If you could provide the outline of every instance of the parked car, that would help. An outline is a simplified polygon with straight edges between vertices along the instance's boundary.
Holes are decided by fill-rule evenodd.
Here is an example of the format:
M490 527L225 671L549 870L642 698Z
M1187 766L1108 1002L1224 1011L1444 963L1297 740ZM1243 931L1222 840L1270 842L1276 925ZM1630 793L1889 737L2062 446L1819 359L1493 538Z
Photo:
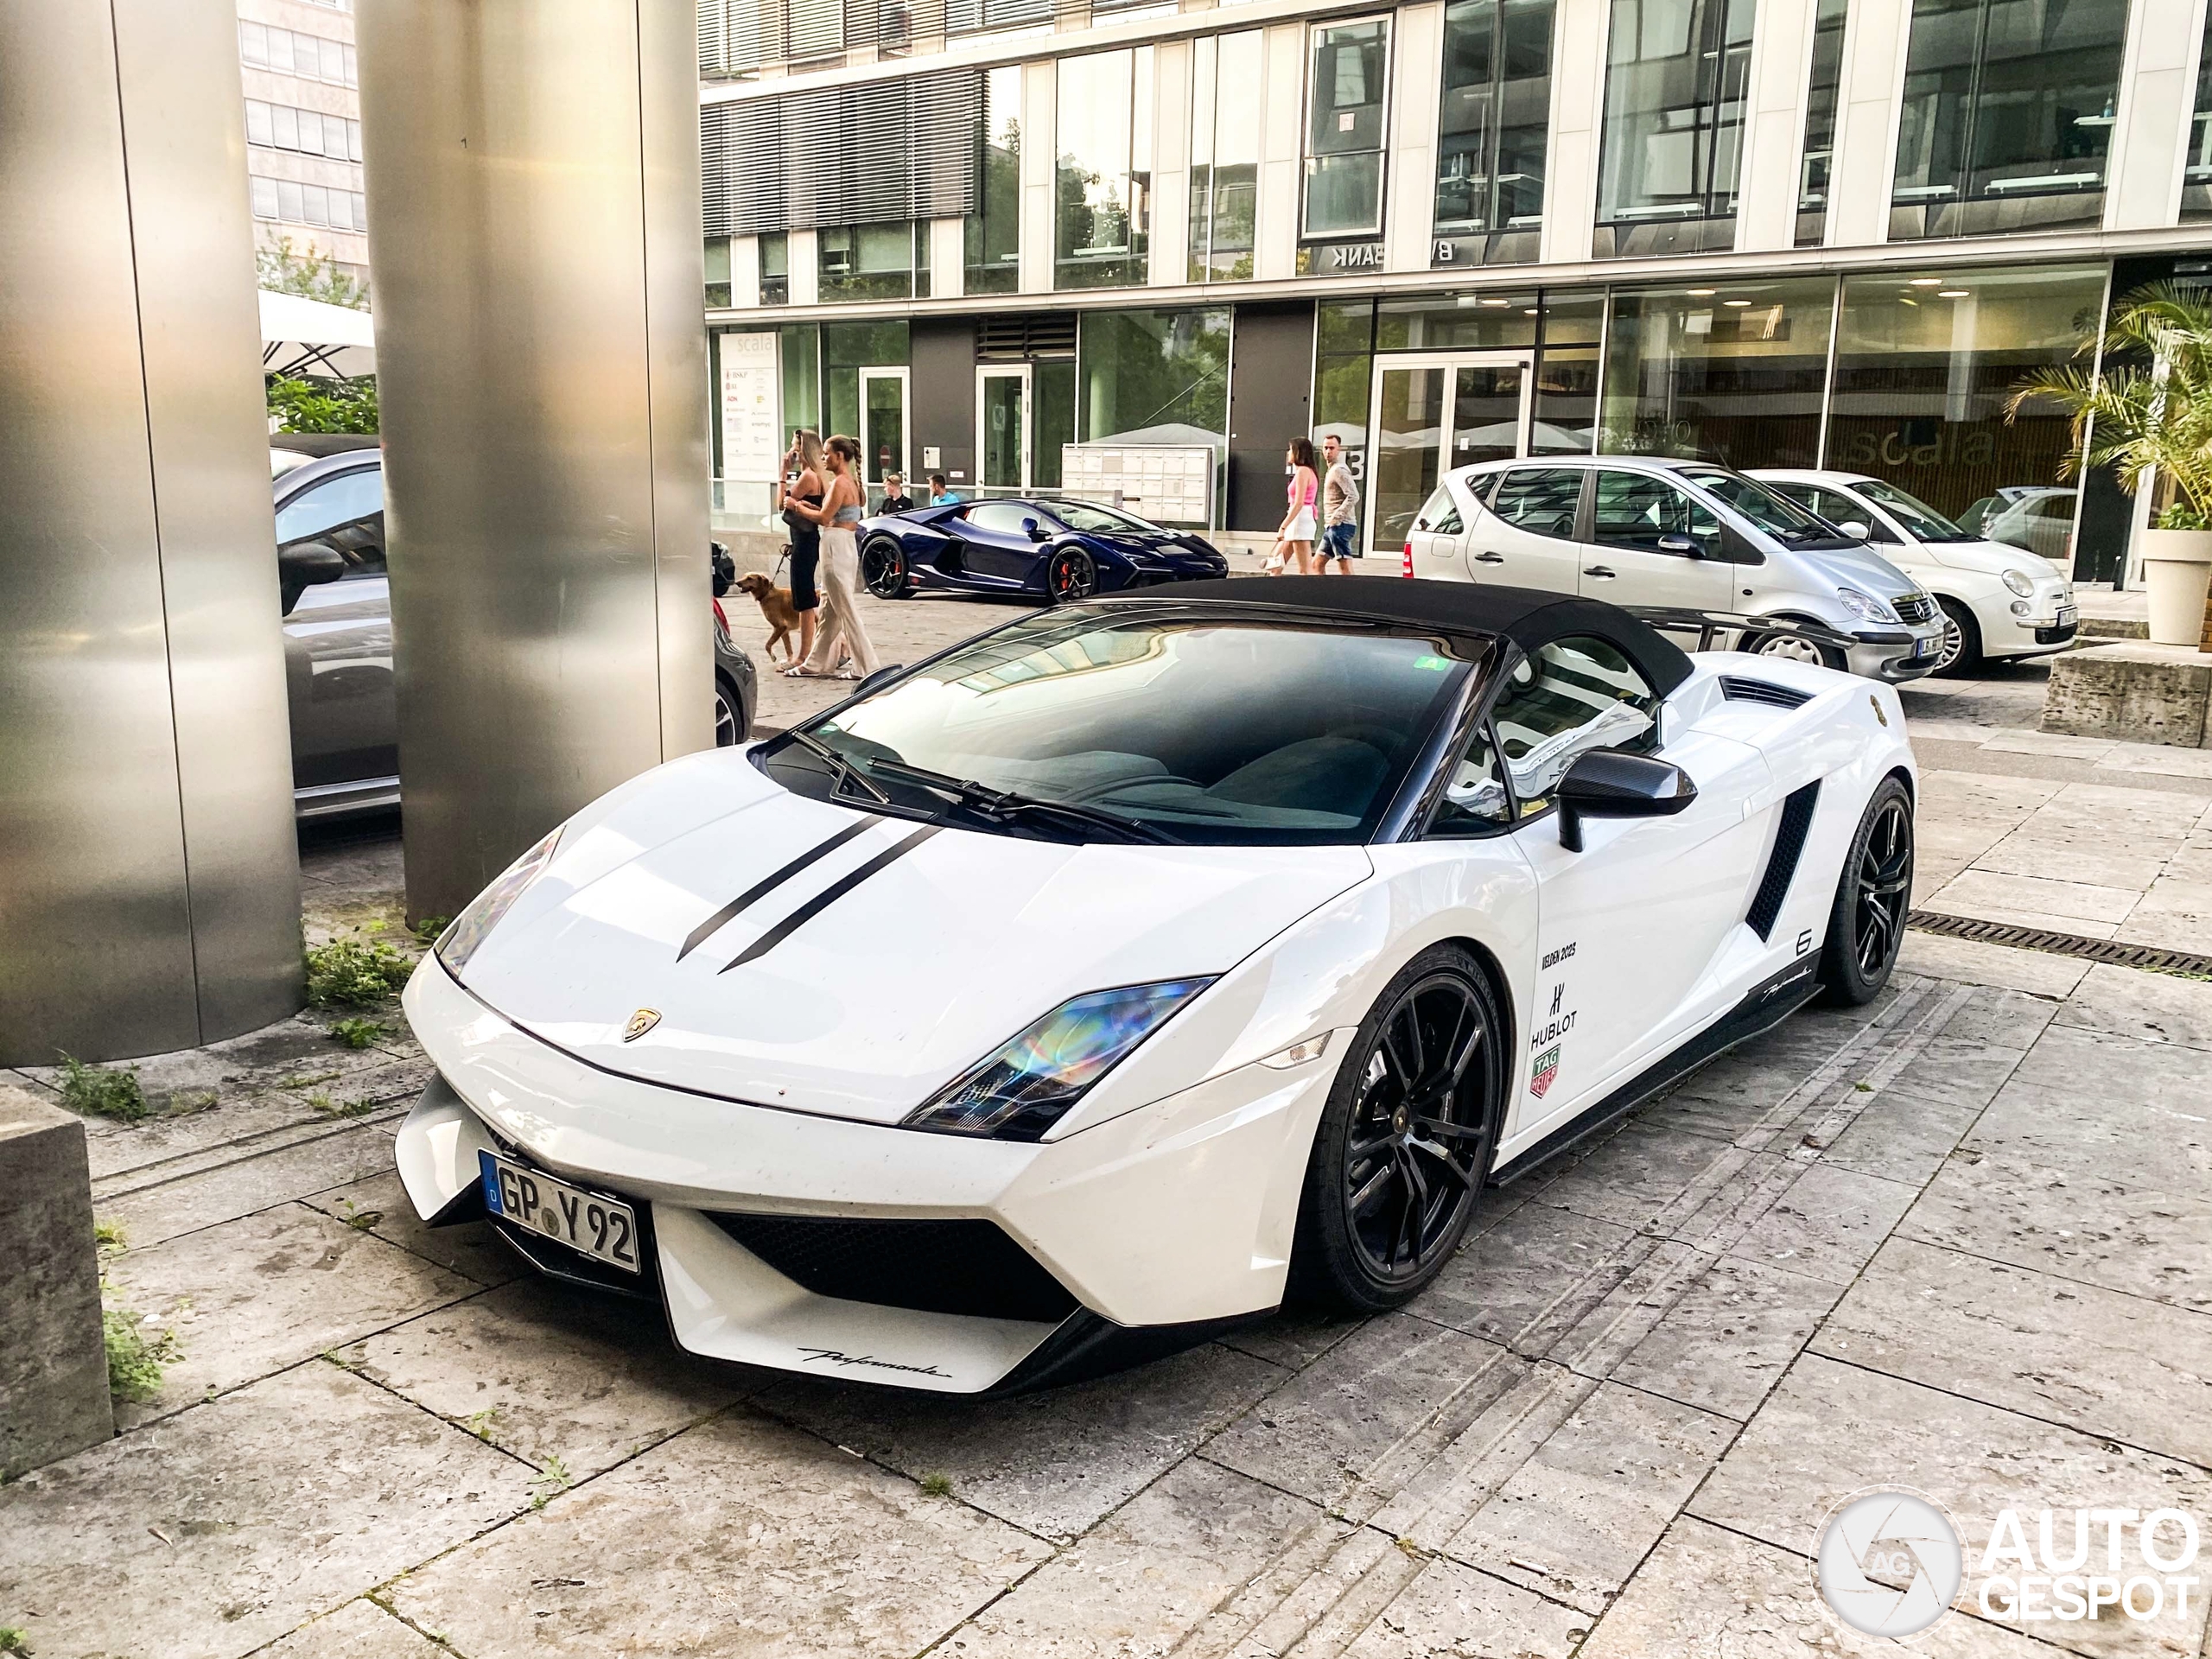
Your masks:
M354 449L295 465L273 480L297 817L318 817L397 804L399 798L391 609L385 558L381 453L373 449ZM734 643L718 604L713 616L716 743L723 746L744 741L756 702L756 676L751 659Z
M432 1226L482 1220L545 1275L658 1303L683 1350L804 1376L963 1394L1032 1389L1203 1339L1295 1296L1367 1314L1408 1303L1452 1262L1490 1188L1531 1170L1813 998L1865 1005L1892 975L1913 882L1915 765L1895 690L1801 663L1686 652L1617 607L1521 590L1351 576L1163 588L1028 616L857 687L854 697L744 753L686 756L606 797L545 837L462 912L411 976L404 1007L435 1073L396 1137L395 1159L412 1211ZM1513 1249L1491 1234L1487 1268L1510 1275Z
M1946 675L1970 674L1985 658L2017 659L2062 651L2074 639L2079 624L2072 584L2060 568L2034 552L1976 536L1887 481L1853 473L1795 469L1757 469L1750 474L1840 528L1859 537L1931 593L1944 613L1945 639L1935 672Z
M1787 632L1743 634L1743 650L1815 663L1894 683L1929 673L1941 655L1944 620L1935 600L1908 575L1855 538L1752 479L1711 463L1649 457L1606 456L1496 461L1449 473L1416 517L1404 551L1406 575L1577 594L1624 607L1730 613L1819 625L1856 641L1847 648Z
M2064 569L2070 569L2074 529L2078 503L2078 493L2071 488L2045 487L2019 493L2015 499L1986 511L1977 531L1985 539L2031 551Z
M963 502L867 519L860 528L862 575L871 592L882 598L905 598L918 588L1004 593L1058 603L1165 582L1225 576L1227 560L1200 535L1160 527L1114 507L1079 499L1039 496Z

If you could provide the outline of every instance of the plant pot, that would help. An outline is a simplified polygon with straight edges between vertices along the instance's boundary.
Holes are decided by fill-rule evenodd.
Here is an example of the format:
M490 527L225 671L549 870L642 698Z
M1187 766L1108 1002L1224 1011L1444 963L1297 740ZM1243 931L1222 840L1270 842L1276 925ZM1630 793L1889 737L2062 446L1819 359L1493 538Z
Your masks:
M2152 643L2196 647L2203 629L2208 587L2212 587L2212 531L2152 530L2145 531L2144 564L2148 596L2148 632Z

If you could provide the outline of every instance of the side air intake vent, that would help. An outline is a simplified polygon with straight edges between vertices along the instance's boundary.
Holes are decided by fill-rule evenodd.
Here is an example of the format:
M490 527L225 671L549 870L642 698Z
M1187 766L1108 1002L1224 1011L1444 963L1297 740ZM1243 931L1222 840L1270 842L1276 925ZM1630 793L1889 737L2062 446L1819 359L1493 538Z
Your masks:
M1783 803L1774 848L1746 918L1748 924L1763 940L1769 938L1788 893L1811 824L1820 788L1818 780L1792 791Z
M716 1213L708 1218L747 1251L813 1294L838 1299L938 1313L1057 1323L1077 1308L1077 1299L1039 1263L995 1224L982 1219L941 1220L858 1219Z
M1737 676L1724 675L1719 679L1725 700L1760 703L1778 708L1797 709L1810 702L1810 694L1764 681Z

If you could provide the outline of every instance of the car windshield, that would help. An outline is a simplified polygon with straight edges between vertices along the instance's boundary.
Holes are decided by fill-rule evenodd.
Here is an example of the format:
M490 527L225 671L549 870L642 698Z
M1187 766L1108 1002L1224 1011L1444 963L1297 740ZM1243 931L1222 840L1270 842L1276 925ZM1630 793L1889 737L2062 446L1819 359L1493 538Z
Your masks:
M949 813L963 827L1085 840L1147 840L1227 844L1346 844L1370 839L1438 715L1452 706L1471 667L1465 651L1443 639L1356 621L1294 620L1207 609L1087 606L1052 611L982 637L801 730L850 766L856 779L800 742L775 749L765 763L772 776L798 792L931 817Z
M1811 548L1854 546L1856 542L1812 512L1758 482L1738 474L1717 471L1694 471L1683 474L1732 507L1758 528L1788 546Z
M1096 533L1159 535L1168 534L1161 528L1119 510L1084 501L1055 499L1039 503L1071 530Z
M1879 480L1858 480L1852 486L1856 492L1886 510L1916 540L1923 543L1963 543L1976 540L1975 537L1907 493Z

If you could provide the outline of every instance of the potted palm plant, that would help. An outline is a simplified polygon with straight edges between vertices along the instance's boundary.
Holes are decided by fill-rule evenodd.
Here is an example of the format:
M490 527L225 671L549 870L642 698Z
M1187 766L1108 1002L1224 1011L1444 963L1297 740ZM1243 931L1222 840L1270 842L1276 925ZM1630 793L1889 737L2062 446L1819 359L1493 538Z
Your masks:
M2137 290L2114 304L2102 340L2105 361L2101 374L2075 365L2043 369L2017 384L2006 404L2008 421L2032 402L2056 403L2072 417L2074 445L2061 467L2069 479L2086 468L2110 465L2121 487L2133 495L2155 480L2161 507L2146 533L2145 561L2152 641L2212 649L2212 609L2208 609L2208 588L2212 588L2212 306L2198 289L2161 283Z

